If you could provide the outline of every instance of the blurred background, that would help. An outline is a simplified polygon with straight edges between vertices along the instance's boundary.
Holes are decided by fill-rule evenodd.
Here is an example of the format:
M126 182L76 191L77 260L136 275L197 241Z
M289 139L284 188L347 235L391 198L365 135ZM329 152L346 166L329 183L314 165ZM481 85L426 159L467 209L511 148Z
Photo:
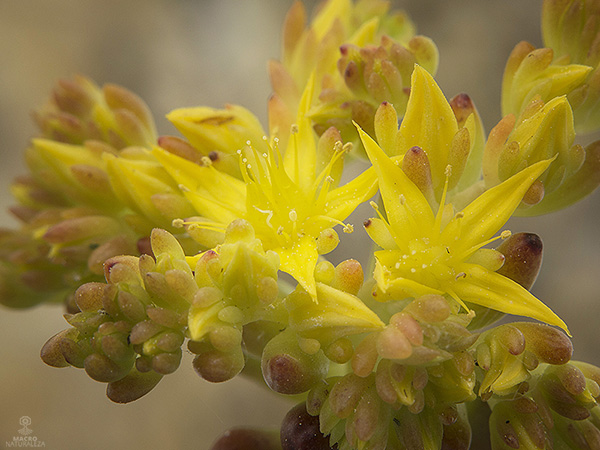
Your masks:
M35 131L29 112L43 103L57 79L81 73L101 84L109 82L123 85L143 97L155 114L161 134L173 134L176 130L162 117L176 107L203 105L221 107L225 102L238 103L254 111L266 124L266 101L270 92L265 61L279 56L280 25L291 0L83 0L0 0L0 204L2 211L12 203L9 193L11 178L26 171L21 155ZM238 379L218 386L201 380L191 369L191 358L184 359L178 372L165 378L152 393L131 405L113 405L104 395L104 385L90 380L82 370L49 368L39 360L39 350L48 337L67 327L58 307L41 307L26 311L0 310L0 405L0 449L18 433L20 417L29 415L34 435L50 449L207 449L216 437L233 425L277 427L283 415L293 404L265 392L248 380ZM476 102L488 131L500 117L500 84L504 63L514 44L524 39L540 47L539 15L541 0L490 2L455 0L449 3L432 0L393 1L394 6L407 10L421 33L434 38L441 56L437 79L447 97L466 91ZM545 261L533 291L566 321L574 335L575 357L600 365L592 317L600 316L599 230L600 197L597 193L567 210L547 217L513 220L508 227L513 231L533 231L543 237ZM0 215L1 226L16 226L16 222L6 213ZM359 226L354 239L366 239Z

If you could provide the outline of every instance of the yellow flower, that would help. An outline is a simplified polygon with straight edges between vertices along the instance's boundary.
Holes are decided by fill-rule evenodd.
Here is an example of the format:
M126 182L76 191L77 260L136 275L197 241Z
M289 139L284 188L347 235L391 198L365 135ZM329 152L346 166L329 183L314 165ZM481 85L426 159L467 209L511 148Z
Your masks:
M267 150L260 154L249 140L246 148L239 150L243 181L221 172L210 165L201 166L158 148L153 151L156 157L180 186L184 194L197 211L206 221L187 222L188 226L223 230L233 220L243 218L251 224L266 250L273 250L280 256L281 270L292 275L314 300L317 294L313 270L318 258L319 237L334 242L328 229L338 224L344 225L344 232L350 232L352 227L342 223L358 205L375 194L377 183L375 173L371 168L344 186L334 187L339 180L334 180L332 174L347 149L338 142L327 163L323 163L318 154L319 147L307 112L310 106L313 82L310 82L303 95L296 121L284 155L280 154L277 137L268 142L266 136L259 146ZM333 245L322 245L321 254L331 250Z
M467 302L507 313L531 317L567 329L565 323L545 305L520 285L506 277L475 262L478 250L495 239L494 235L510 217L531 185L550 166L551 160L541 161L526 168L502 183L484 192L461 211L455 212L452 204L445 201L449 174L451 167L447 167L447 181L438 211L434 212L421 191L364 131L359 129L361 139L378 175L380 190L387 215L387 221L382 218L368 220L366 229L370 236L383 250L375 252L376 266L374 275L377 283L377 293L387 298L399 299L430 294L447 295L468 311ZM510 232L504 231L501 236L506 236Z

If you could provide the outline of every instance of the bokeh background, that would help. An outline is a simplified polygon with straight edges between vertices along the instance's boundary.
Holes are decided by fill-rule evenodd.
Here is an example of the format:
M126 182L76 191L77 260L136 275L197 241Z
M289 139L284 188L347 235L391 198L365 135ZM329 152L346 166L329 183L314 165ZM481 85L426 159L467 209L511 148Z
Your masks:
M25 170L21 155L35 131L29 112L43 102L56 80L80 72L101 83L112 82L128 87L146 100L155 114L161 134L176 133L163 117L168 111L177 107L203 105L218 107L229 101L252 109L266 124L266 102L269 92L265 61L279 56L280 24L292 0L0 0L0 210L11 204L9 189L11 179ZM130 405L114 405L104 395L104 386L91 380L81 370L48 368L39 359L39 350L47 338L66 327L59 307L40 307L26 311L0 310L0 449L17 434L21 416L31 416L34 435L50 449L206 449L223 430L236 425L277 427L283 414L292 406L289 401L266 393L252 382L240 379L214 386L200 379L193 371L188 356L175 374L166 377L150 395ZM486 2L479 0L408 0L392 2L409 12L420 32L436 40L441 56L437 79L448 98L459 92L469 92L481 112L488 131L499 118L500 82L505 60L513 46L523 38L540 47L539 14L541 0ZM513 231L533 231L543 236L545 263L533 291L568 323L574 335L575 356L600 365L595 318L600 317L599 229L600 197L597 193L567 210L547 217L513 220L508 227ZM0 214L0 226L16 226L16 222L6 213ZM367 237L358 226L353 238L364 241ZM369 212L355 220L360 223Z

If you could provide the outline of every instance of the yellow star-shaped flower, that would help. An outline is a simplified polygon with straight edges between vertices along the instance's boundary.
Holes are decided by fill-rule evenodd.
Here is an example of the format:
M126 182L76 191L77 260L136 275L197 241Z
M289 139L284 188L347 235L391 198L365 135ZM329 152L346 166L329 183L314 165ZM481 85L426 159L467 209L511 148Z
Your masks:
M361 139L379 178L379 186L387 217L371 219L365 228L371 237L383 250L375 252L376 261L375 276L378 291L386 298L400 299L430 294L446 295L468 310L467 303L474 304L506 313L526 316L555 325L567 330L566 324L544 304L516 282L475 262L474 256L479 249L494 240L494 236L510 217L529 188L549 166L553 160L541 161L526 168L502 183L486 191L457 213L451 203L446 204L447 184L451 167L447 167L446 184L438 211L434 212L422 192L364 131L359 129Z
M318 144L308 113L311 104L313 85L312 80L303 95L296 120L284 154L281 155L276 137L256 145L249 141L246 148L238 150L243 180L219 171L209 164L203 166L193 163L159 148L153 150L156 157L180 186L183 193L206 222L198 222L197 226L224 230L227 224L236 219L245 219L251 224L265 249L274 251L280 256L280 269L293 276L314 300L317 295L313 271L318 258L317 241L322 232L340 223L346 232L351 231L351 226L342 223L358 205L373 196L377 188L377 179L373 169L369 169L343 186L335 187L338 181L332 177L346 150L339 141L330 152L331 156L328 162L324 163L317 157ZM267 149L261 152L256 148Z

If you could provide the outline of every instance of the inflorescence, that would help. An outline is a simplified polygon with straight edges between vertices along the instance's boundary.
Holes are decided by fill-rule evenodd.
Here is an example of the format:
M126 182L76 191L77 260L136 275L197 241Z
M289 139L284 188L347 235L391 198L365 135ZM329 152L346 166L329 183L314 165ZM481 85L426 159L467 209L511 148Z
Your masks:
M64 303L69 327L50 338L41 350L42 360L50 366L83 368L90 378L107 384L107 397L122 404L145 396L191 352L197 374L209 382L225 382L240 374L255 378L275 392L303 400L284 418L280 433L239 428L224 435L212 448L380 450L387 449L600 449L600 368L573 360L568 326L546 305L529 292L540 268L543 247L539 236L502 229L511 215L534 216L562 209L591 193L600 183L600 140L583 146L574 139L600 129L600 1L588 0L544 0L542 17L544 49L521 41L508 58L502 88L502 118L487 135L473 102L466 93L447 100L433 78L438 68L438 50L431 39L417 35L408 17L381 0L327 0L309 22L302 2L295 1L284 22L282 60L268 63L273 92L269 102L268 133L251 112L238 105L176 109L167 116L183 136L158 136L151 113L141 98L114 84L100 87L84 77L59 82L49 102L34 115L40 131L25 153L30 173L15 180L11 189L18 204L11 208L21 226L0 233L0 302L11 308L25 308L44 303ZM348 233L365 231L374 244L367 271L353 258L335 266L325 258ZM369 201L374 211L361 230L346 220L359 205ZM353 158L370 162L370 167L350 179L342 178L345 164ZM536 320L497 324L507 313Z

